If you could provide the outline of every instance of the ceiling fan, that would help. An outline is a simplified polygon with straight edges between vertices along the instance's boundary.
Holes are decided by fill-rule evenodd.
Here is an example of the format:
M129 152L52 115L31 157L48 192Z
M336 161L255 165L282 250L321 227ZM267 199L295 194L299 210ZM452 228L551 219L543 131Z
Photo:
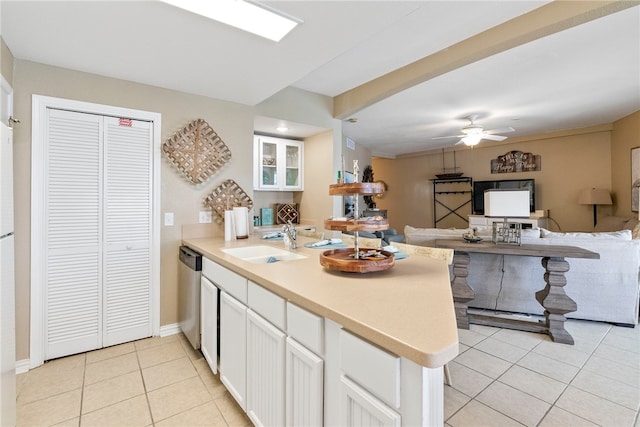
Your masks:
M455 144L457 145L463 143L468 146L475 146L483 139L495 141L503 141L508 137L497 134L513 132L516 130L511 127L489 130L485 131L482 126L475 123L477 116L476 115L467 117L470 123L461 129L462 134L431 138L433 139L462 138Z

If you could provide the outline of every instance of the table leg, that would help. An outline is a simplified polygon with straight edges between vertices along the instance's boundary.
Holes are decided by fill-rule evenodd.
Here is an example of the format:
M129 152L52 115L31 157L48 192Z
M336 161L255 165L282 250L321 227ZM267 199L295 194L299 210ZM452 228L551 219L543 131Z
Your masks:
M469 253L455 250L453 260L453 277L451 282L454 305L457 323L457 328L469 329L468 307L468 303L475 298L475 293L472 288L468 285L467 279L468 273L468 267L470 260Z
M545 309L546 326L553 341L568 344L574 344L573 338L564 327L566 319L565 314L577 310L577 303L565 294L564 286L567 284L565 274L569 269L569 263L562 257L543 257L542 264L546 271L544 277L546 284L545 289L536 292L536 299Z

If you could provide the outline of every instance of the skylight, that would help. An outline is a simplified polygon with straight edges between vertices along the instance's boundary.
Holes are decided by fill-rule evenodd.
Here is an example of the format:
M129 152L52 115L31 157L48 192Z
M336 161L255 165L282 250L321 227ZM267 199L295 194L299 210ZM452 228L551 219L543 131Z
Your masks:
M255 1L235 0L217 0L213 1L193 0L161 0L166 3L243 30L277 42L278 42L301 22L273 11Z

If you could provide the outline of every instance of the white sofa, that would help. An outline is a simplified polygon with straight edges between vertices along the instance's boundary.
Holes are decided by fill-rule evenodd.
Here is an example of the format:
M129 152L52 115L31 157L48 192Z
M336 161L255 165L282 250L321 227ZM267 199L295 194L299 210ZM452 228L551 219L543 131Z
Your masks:
M566 274L567 284L564 291L577 303L577 311L566 314L570 318L586 319L634 326L638 324L640 288L639 280L640 266L640 239L632 239L632 231L624 230L613 232L585 233L557 233L542 229L523 230L522 244L577 246L600 254L600 260L582 259L568 259L570 270ZM469 303L470 307L520 313L543 314L543 309L535 299L535 292L544 288L544 270L539 257L507 256L471 253L470 260L468 282L475 292L475 299ZM437 239L460 239L468 229L431 229L406 226L404 232L406 243L415 245L434 246ZM478 230L478 235L491 241L491 230L487 228Z

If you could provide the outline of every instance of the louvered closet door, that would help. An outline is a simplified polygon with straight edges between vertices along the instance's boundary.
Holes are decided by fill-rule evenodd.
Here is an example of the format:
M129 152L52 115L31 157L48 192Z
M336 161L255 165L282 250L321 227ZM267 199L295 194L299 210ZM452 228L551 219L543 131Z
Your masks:
M101 209L101 174L102 166L101 149L103 138L102 117L86 114L56 110L47 110L47 133L45 179L44 217L46 222L45 229L45 272L46 282L44 288L45 316L45 360L98 348L102 326L100 301L102 292L101 250Z
M105 117L105 233L104 298L103 303L105 316L103 345L108 346L152 335L151 312L151 235L152 213L152 126L150 122Z

